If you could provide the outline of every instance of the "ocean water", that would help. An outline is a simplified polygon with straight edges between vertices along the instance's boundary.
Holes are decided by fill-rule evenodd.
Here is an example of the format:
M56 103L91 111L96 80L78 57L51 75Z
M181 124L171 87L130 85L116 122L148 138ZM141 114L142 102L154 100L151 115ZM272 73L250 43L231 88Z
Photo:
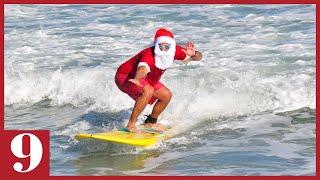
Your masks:
M106 5L5 5L5 129L50 129L50 175L57 175L308 175L315 175L315 110L316 106L315 89L315 5ZM118 66L135 54L152 43L154 33L158 27L166 27L173 31L178 44L182 45L187 41L193 41L204 56L201 62L176 63L166 71L161 81L173 92L172 101L159 119L160 123L172 126L175 137L161 142L153 148L143 149L114 144L93 142L79 142L74 139L74 135L81 132L100 132L125 126L130 115L134 102L117 88L114 82L114 75ZM139 124L144 120L143 115L150 113L152 107L148 106L139 118Z

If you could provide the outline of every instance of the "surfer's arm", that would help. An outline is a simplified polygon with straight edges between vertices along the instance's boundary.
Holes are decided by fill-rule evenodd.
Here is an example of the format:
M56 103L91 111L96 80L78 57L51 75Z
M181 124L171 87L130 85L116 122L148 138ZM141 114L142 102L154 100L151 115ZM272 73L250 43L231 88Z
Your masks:
M183 63L187 63L191 61L200 61L202 58L202 53L198 51L195 51L195 55L193 56L186 55L186 56L182 61Z
M198 51L195 51L195 54L192 56L190 56L193 61L200 61L202 58L202 53Z
M129 79L129 81L137 85L138 86L142 87L141 83L140 85L140 80L146 76L146 74L151 70L146 66L138 66L135 77L134 79Z
M146 76L146 74L151 70L147 70L149 69L145 66L141 66L137 68L137 71L135 77L136 80L140 80Z

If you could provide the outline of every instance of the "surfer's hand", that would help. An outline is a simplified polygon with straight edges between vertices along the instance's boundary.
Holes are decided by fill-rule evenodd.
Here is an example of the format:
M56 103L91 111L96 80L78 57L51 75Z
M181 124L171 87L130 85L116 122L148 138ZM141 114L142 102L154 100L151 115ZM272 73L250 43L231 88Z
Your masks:
M143 87L139 80L135 79L129 79L129 83L130 82L138 86L139 87Z
M191 57L196 55L195 47L193 43L191 42L187 42L185 45L185 49L181 49L187 54L185 55L191 56Z

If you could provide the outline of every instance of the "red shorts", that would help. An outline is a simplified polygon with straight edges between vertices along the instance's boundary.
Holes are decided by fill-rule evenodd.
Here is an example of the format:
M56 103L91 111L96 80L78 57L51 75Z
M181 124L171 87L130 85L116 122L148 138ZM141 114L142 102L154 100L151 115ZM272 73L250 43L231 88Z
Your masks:
M142 94L144 86L149 85L150 85L154 88L154 92L155 91L163 87L165 86L162 83L158 82L154 85L152 85L145 79L140 80L140 84L141 83L143 87L141 87L138 86L128 81L130 79L132 79L132 77L129 77L128 74L125 74L117 73L115 77L115 80L116 84L121 91L127 94L133 99L136 101L138 97ZM157 98L153 96L148 103L149 104L153 104L157 99Z

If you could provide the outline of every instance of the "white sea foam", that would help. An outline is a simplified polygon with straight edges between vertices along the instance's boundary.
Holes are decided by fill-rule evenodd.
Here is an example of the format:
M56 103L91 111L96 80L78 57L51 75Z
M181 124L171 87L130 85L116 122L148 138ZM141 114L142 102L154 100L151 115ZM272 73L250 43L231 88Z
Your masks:
M236 116L267 111L281 111L298 109L304 107L315 108L315 80L313 76L306 73L292 75L288 77L287 74L268 77L261 77L257 71L247 72L237 72L229 68L212 70L204 66L195 66L195 69L188 69L188 66L178 66L173 69L169 69L164 78L163 83L167 85L173 92L173 98L166 111L163 116L164 119L176 119L178 122L181 119L204 119L217 118L223 116ZM13 74L5 76L5 105L24 103L35 103L47 98L51 99L53 105L60 105L71 104L77 106L85 104L90 105L92 109L117 111L130 108L133 104L133 100L119 90L114 83L114 77L115 69L104 67L98 67L94 68L86 68L67 70L58 70L51 72L33 72ZM150 106L145 111L150 111Z

